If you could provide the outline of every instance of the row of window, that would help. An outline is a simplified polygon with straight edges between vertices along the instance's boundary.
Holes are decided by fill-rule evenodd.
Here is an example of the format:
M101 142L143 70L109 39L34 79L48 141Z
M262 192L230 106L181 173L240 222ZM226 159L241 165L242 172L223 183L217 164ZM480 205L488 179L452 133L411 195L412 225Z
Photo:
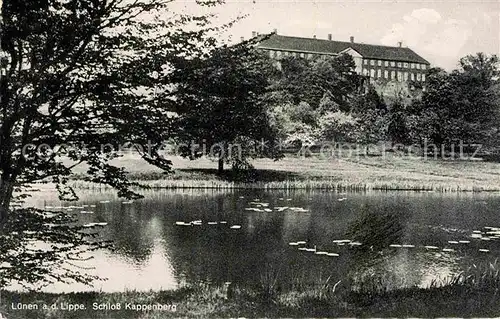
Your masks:
M425 64L404 62L386 61L370 59L364 59L364 65L369 65L373 66L377 65L380 66L384 65L386 67L394 67L403 68L418 69L425 70L428 66ZM274 58L278 58L282 56L290 56L306 58L313 58L313 53L294 52L269 50L270 57Z
M396 80L401 82L410 80L413 81L425 81L425 74L397 71L392 71L384 70L383 77L385 79L392 80ZM382 70L378 69L379 70L371 69L369 72L367 69L363 69L363 74L370 77L375 79L382 78Z
M368 59L364 59L364 65L368 65L375 66L375 65L382 66L383 63L385 67L390 67L388 66L401 68L420 69L425 70L426 68L426 64L414 63L403 62L387 61Z
M410 79L413 81L425 81L425 74L404 72L400 71L392 71L384 70L384 78L387 79L402 81L407 81ZM275 50L269 50L270 57L274 58L278 58L284 56L289 56L305 58L312 58L314 54L310 53L298 52L281 51ZM385 61L385 66L389 66L393 67L397 66L403 68L419 69L423 70L427 69L425 64L412 63L389 61ZM371 69L370 71L367 69L363 69L363 74L372 78L382 78L382 70L378 69L379 70ZM374 66L376 61L380 67L383 61L381 60L370 60L365 59L363 64L367 65L369 60L371 65Z
M376 65L381 66L384 64L385 68L390 66L393 67L404 68L417 69L426 70L426 64L414 63L403 62L387 61L368 59L364 59L364 65L368 65L374 66ZM293 52L273 50L269 50L270 57L274 58L278 58L282 56L289 56L305 58L312 58L314 54L310 53L298 52Z

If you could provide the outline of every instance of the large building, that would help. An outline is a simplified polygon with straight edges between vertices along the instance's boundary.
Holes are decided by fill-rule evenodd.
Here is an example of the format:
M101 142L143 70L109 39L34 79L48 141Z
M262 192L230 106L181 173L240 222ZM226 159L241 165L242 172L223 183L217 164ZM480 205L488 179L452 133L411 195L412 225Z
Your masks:
M419 55L409 48L403 47L401 42L395 47L360 43L355 42L352 36L348 42L332 40L332 35L328 35L328 39L307 38L279 35L275 32L258 44L258 48L266 50L271 57L278 59L285 56L294 56L308 58L316 56L327 56L338 55L344 53L350 54L353 58L356 66L356 72L367 77L371 83L385 93L392 92L398 89L405 88L409 89L409 83L425 82L426 79L425 74L430 65L430 63ZM254 31L253 36L258 36Z

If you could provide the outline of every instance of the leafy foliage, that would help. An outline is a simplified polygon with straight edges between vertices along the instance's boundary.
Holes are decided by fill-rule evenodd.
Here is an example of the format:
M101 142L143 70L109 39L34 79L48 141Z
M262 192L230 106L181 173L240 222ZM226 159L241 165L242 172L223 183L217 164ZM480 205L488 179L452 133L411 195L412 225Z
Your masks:
M4 287L14 281L30 290L41 288L53 282L65 282L74 281L89 284L94 280L99 278L83 273L77 262L89 259L88 253L97 249L109 247L110 243L98 240L96 230L97 226L85 227L78 225L72 216L63 212L52 212L31 208L25 209L16 209L2 225L0 240L0 287Z
M499 59L495 56L487 56L481 52L474 56L466 56L460 60L460 68L449 73L439 69L431 69L428 73L425 92L421 100L414 103L410 109L411 114L416 114L416 126L421 128L416 137L419 141L426 139L435 144L442 144L455 142L461 140L465 143L495 143L499 122L499 101L500 94L498 78L499 74Z
M317 127L318 124L319 112L315 110L305 102L300 102L299 105L285 104L276 106L271 110L273 117L273 121L279 133L278 135L281 139L283 146L288 147L300 147L304 145L310 145L314 144Z
M319 120L319 126L318 135L320 139L325 140L331 142L355 142L358 124L358 119L349 114L345 113L341 111L335 112L328 112L323 115Z
M377 93L373 87L369 87L368 93L358 95L353 99L351 108L352 112L358 119L358 124L356 138L358 143L367 144L376 143L383 140L387 137L387 131L389 112L388 107L382 98Z
M347 135L352 123L343 128L344 123L340 123L333 117L340 115L339 110L349 112L351 99L356 94L360 82L359 77L354 71L354 62L349 54L330 57L319 57L310 59L288 56L281 59L278 64L279 71L272 80L270 91L266 97L272 111L274 121L278 127L279 135L285 146L298 147L315 144L318 139L332 139L332 132L336 131L336 137L340 137L337 132L344 131ZM331 125L336 127L327 127Z
M209 26L210 15L191 16L176 14L169 10L170 1L152 0L125 1L62 0L28 1L6 0L2 2L1 46L4 56L6 75L1 78L0 148L0 206L7 208L14 185L37 181L49 177L59 181L70 173L71 166L57 161L58 155L66 155L76 163L86 163L89 167L89 180L109 184L118 189L121 196L132 197L137 195L130 191L130 184L120 169L109 164L109 160L117 156L118 146L127 143L135 145L143 159L168 171L171 163L158 154L163 143L173 132L171 113L169 113L171 84L167 77L172 67L172 61L180 56L194 57L206 54L215 43L210 34L216 28ZM214 1L197 1L201 7L213 5ZM52 151L62 145L58 152ZM113 145L107 149L103 145Z
M215 50L207 57L188 59L179 59L176 63L176 69L171 80L176 83L175 98L177 118L176 122L180 129L176 139L186 147L181 148L182 154L194 158L208 154L218 158L220 163L229 162L233 164L233 168L241 168L248 167L247 159L258 156L265 156L278 159L280 155L276 147L277 132L272 125L265 98L269 85L269 79L275 70L271 61L260 52L252 48L251 43L243 43L232 47L225 46Z
M400 101L396 101L390 106L387 121L387 135L392 143L401 144L407 144L409 141L410 131L407 123L407 119L408 115L405 109L405 105Z
M194 15L180 14L172 11L168 0L112 0L108 1L86 0L4 0L1 5L0 44L2 75L0 79L0 233L1 248L0 264L9 263L2 270L2 284L11 279L28 282L71 279L86 281L86 277L62 267L63 255L79 245L88 244L76 229L66 225L70 220L59 213L52 217L34 209L12 210L10 205L15 189L40 180L56 182L61 199L76 199L76 193L65 183L74 166L84 162L88 168L87 180L112 185L121 197L134 198L141 196L130 189L136 184L129 181L124 170L111 164L110 160L119 156L120 147L125 144L132 145L145 161L168 171L171 163L160 155L163 142L172 136L174 120L171 115L172 103L172 84L169 77L175 62L180 57L196 58L207 54L217 44L212 35L227 26L215 27L210 22L213 15L203 13ZM50 251L33 250L30 246L35 240L55 244ZM195 1L201 9L218 4L218 0ZM61 156L68 157L71 161L60 161Z
M275 90L284 90L288 93L285 97L289 98L288 102L295 104L305 102L315 109L319 107L322 100L327 97L345 111L349 109L349 97L356 92L360 82L360 78L354 71L354 62L351 56L346 54L326 58L320 57L308 59L293 57L286 57L280 60L281 69L281 73L275 84Z

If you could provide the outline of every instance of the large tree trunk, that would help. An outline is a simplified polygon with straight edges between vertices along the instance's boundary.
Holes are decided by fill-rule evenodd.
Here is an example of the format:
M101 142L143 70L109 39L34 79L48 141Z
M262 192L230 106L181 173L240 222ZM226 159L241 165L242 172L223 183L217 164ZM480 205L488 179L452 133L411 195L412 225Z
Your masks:
M3 174L3 175L0 179L0 223L4 221L7 217L8 216L9 208L12 198L14 189L14 182L6 175L8 174Z
M223 172L224 168L224 158L219 158L218 161L218 173L220 176Z

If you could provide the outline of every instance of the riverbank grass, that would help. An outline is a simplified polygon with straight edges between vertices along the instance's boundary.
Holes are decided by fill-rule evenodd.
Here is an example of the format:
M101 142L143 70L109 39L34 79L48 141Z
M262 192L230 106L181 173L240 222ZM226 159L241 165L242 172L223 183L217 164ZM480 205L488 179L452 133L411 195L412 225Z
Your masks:
M155 319L180 317L193 318L262 317L497 317L500 313L500 278L497 262L491 264L472 268L462 273L443 280L434 281L428 288L410 287L391 290L387 284L374 278L361 289L354 290L347 282L335 281L328 278L311 286L300 284L291 289L279 287L273 277L269 277L269 282L246 288L226 284L218 285L199 283L170 291L148 292L131 291L119 293L87 292L64 294L54 294L34 292L19 293L6 291L1 291L0 312L8 319L34 318L38 319L71 318L118 318L122 319L135 318L148 318Z
M1 313L8 319L26 319L31 318L42 319L93 318L98 319L159 318L258 317L413 317L491 317L500 315L499 294L493 288L480 289L458 285L454 287L447 287L423 289L415 288L401 289L389 292L355 293L344 295L320 293L316 290L308 292L287 292L265 298L257 292L237 288L229 299L225 294L223 286L201 289L182 289L177 291L108 293L83 293L61 294L33 293L18 293L2 292ZM35 306L36 309L21 309Z
M215 169L216 163L206 158L193 161L177 157L171 158L174 172L170 174L165 174L157 168L146 163L136 156L129 154L113 161L115 165L126 168L131 179L153 188L199 188L232 189L244 188L251 189L322 189L340 191L397 190L450 192L479 192L483 191L500 192L500 164L481 161L470 161L425 159L417 157L403 157L394 155L362 157L329 158L288 156L278 162L267 159L257 159L252 162L256 170L243 174L235 174L229 170L220 176ZM75 170L72 185L79 188L101 188L101 186L82 181L85 171L85 167L80 167Z

